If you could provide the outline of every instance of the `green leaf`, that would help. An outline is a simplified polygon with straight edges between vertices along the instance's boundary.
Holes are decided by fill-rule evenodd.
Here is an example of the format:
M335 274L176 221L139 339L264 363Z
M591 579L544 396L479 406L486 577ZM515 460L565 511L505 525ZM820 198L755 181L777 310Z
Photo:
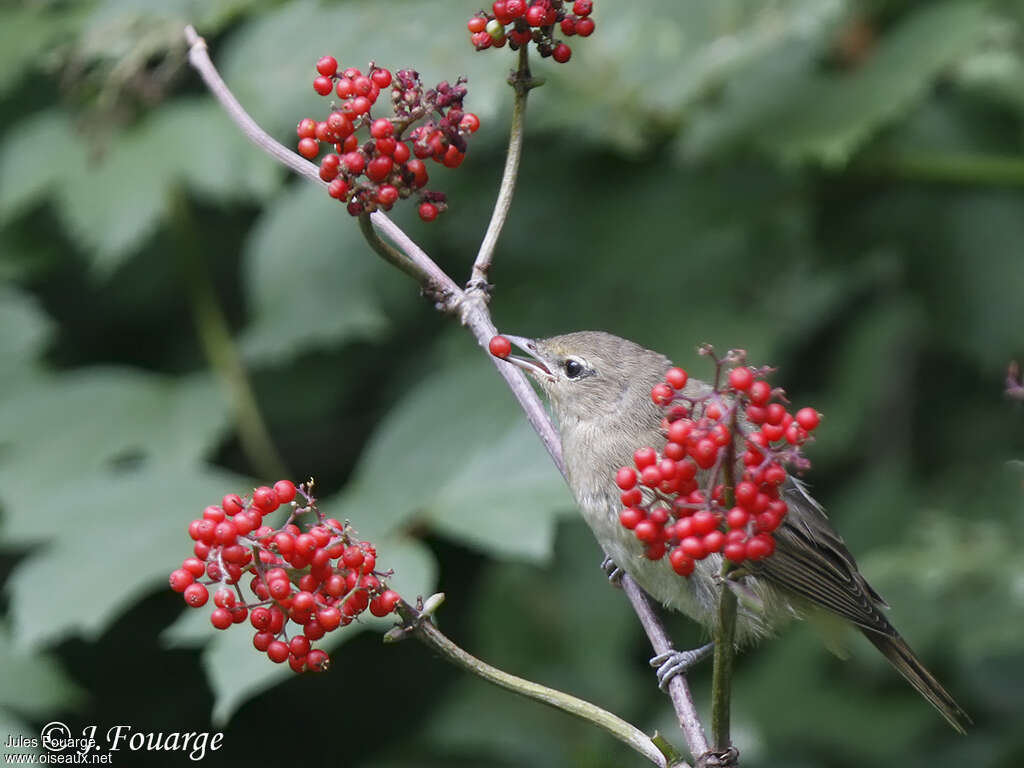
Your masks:
M53 192L58 183L67 177L86 175L86 150L66 115L59 110L53 109L39 113L19 122L7 132L0 150L0 223L12 218Z
M67 116L49 110L18 125L4 143L0 158L0 220L15 216L49 193L68 232L90 255L95 271L107 276L169 215L171 195L178 185L219 201L265 199L277 186L282 174L271 159L253 149L211 98L198 100L184 99L156 110L144 122L120 134L102 154L96 156L85 137L71 126ZM47 147L59 147L61 151L40 151Z
M921 99L945 68L969 51L984 33L988 20L983 3L966 0L952 0L921 5L881 38L861 67L839 73L821 71L818 46L814 41L775 52L770 60L756 62L729 83L720 105L699 116L682 146L688 155L704 155L748 142L788 162L814 161L829 165L841 165L880 128L907 112Z
M365 244L355 220L317 185L300 184L290 187L267 210L254 229L246 245L244 269L252 321L242 334L241 346L249 359L258 362L281 362L311 348L350 340L378 338L390 325L380 306L377 284L380 279L398 279L394 272Z
M66 676L57 660L48 654L26 653L12 644L10 628L5 623L0 625L0 676L4 681L4 685L0 690L0 708L7 707L27 716L41 718L56 710L63 710L80 705L84 695L76 684Z
M30 387L12 392L0 403L0 495L6 510L2 531L8 542L75 536L82 506L69 499L68 506L53 508L59 519L67 519L68 528L59 527L54 519L39 512L51 505L40 502L40 496L49 499L64 492L72 496L80 483L102 485L113 478L134 476L130 467L142 461L146 473L162 465L173 478L175 467L189 468L205 456L224 434L228 424L228 410L213 379L203 374L180 380L125 368L85 368L36 382ZM127 465L122 473L107 474L119 462ZM149 497L141 494L136 504Z
M65 7L43 8L33 4L22 8L5 7L0 9L0 96L2 96L31 71L41 69L40 65L46 58L45 52L52 46L74 36L84 14L84 3Z
M340 519L349 519L369 539L417 520L434 525L446 535L502 557L524 558L540 561L550 556L555 519L573 507L566 487L537 437L531 433L515 401L486 358L481 354L468 361L455 361L416 382L413 389L394 407L371 438L347 490L324 511Z
M52 338L54 327L48 316L43 311L35 298L9 285L0 284L0 328L4 329L0 337L0 357L6 364L0 368L0 388L9 396L15 392L20 381L24 378L35 374L35 362ZM6 440L0 436L0 447Z
M252 480L194 464L163 464L154 462L138 471L95 471L70 484L38 494L31 502L36 527L50 534L44 548L17 566L8 583L14 636L20 647L35 646L76 633L95 639L124 609L152 590L166 583L167 576L192 550L187 531L188 521L228 492L252 487Z

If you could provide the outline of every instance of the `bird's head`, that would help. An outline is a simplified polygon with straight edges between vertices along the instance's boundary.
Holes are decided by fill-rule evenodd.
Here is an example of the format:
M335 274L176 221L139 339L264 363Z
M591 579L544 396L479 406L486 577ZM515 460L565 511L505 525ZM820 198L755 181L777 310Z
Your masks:
M506 362L518 366L539 383L549 400L560 425L576 422L584 422L647 409L650 404L650 388L663 377L671 363L663 355L611 334L597 331L582 331L536 340L506 335L510 342L526 353L529 357L511 356L504 358Z

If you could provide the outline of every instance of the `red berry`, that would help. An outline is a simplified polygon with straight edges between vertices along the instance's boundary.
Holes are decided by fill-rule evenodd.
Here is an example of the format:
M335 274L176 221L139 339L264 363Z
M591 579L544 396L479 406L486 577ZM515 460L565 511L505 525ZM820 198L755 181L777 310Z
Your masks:
M480 127L480 119L473 113L465 113L459 122L459 130L474 134Z
M572 16L566 16L562 21L560 26L563 33L567 36L575 35L576 31L576 19Z
M716 529L706 534L703 538L703 544L707 552L719 552L723 548L725 541L725 535L721 531Z
M205 572L205 565L202 561L195 557L188 557L183 562L182 568L190 573L195 577L201 577Z
M815 429L820 422L820 414L812 408L806 407L798 410L795 417L797 422L801 427L809 432Z
M587 16L593 11L593 4L592 0L575 0L573 7L573 13L579 16Z
M370 135L376 139L382 139L392 136L394 129L394 127L388 118L379 118L371 123Z
M723 548L723 553L724 557L734 563L739 563L746 559L746 547L744 543L740 542L727 542Z
M310 118L304 118L298 123L296 131L299 138L314 138L316 131L316 122ZM225 499L229 497L226 496Z
M659 383L654 386L651 391L651 396L652 400L655 404L663 406L669 404L672 400L674 394L672 387L665 383Z
M752 383L749 391L749 395L752 403L758 406L762 406L768 403L771 396L771 388L769 384L761 379Z
M284 504L290 503L295 498L296 492L296 487L290 480L279 480L274 484L273 489L279 503Z
M425 202L418 207L418 214L421 219L426 222L432 222L437 218L439 211L437 207L433 203Z
M693 571L695 567L695 562L679 547L675 547L669 555L669 561L674 571L680 575L685 576L689 576Z
M643 510L633 507L629 507L621 511L619 515L620 524L626 529L633 530L646 516Z
M559 43L554 49L552 53L552 58L559 63L566 63L571 57L572 52L570 47L564 43Z
M348 172L354 175L360 175L365 167L365 157L358 151L349 152L342 156L341 162Z
M344 179L336 178L328 185L328 194L333 198L340 200L346 199L349 188L348 184Z
M285 577L268 581L267 587L271 597L277 600L282 600L288 597L291 592L291 584Z
M751 560L759 560L771 555L775 547L773 538L769 535L765 533L759 533L748 540L745 546L746 557Z
M467 28L471 33L476 34L484 31L487 21L484 17L478 16L472 16L467 23Z
M507 359L511 352L511 343L506 337L499 335L492 337L489 343L489 350L492 355L501 359Z
M312 649L306 657L306 665L308 670L312 672L320 672L325 671L330 665L329 655L324 651L320 649Z
M322 96L325 96L329 94L334 86L332 79L329 77L320 76L315 79L313 83L313 87L316 93Z
M287 645L283 642L279 640L274 640L269 645L267 649L267 655L274 663L282 663L289 657L289 650Z
M319 144L316 139L310 138L303 138L298 142L297 149L300 155L308 159L314 159L319 153L320 149Z
M334 75L337 71L338 63L335 57L327 55L319 59L316 65L317 72L321 75L329 77Z
M187 587L193 583L196 575L203 575L201 574L195 574L189 570L183 568L173 571L170 575L169 580L170 586L173 591L181 593L185 591Z
M753 507L758 494L758 490L756 485L749 481L742 481L735 487L735 499L737 504L741 507L749 509Z
M533 4L525 11L525 19L528 25L532 27L538 27L543 25L546 17L546 10L541 4Z
M365 552L360 548L354 545L346 548L342 559L345 566L351 569L358 569L363 565L365 558Z
M621 490L627 491L635 487L637 482L637 475L634 469L627 467L621 467L616 474L615 482Z
M231 613L229 610L222 608L217 608L211 613L210 620L214 627L221 630L227 629L233 623Z
M201 607L207 602L209 595L207 588L198 582L194 582L186 587L183 593L184 600L190 607Z
M453 145L448 147L442 159L442 164L450 168L456 168L463 162L465 155Z
M371 180L377 182L383 181L391 171L393 167L393 162L392 158L386 155L380 155L372 159L366 166L366 176Z
M575 30L576 34L582 37L589 37L594 31L596 25L592 18L587 17L578 19L575 26Z
M261 514L268 514L277 509L279 505L279 501L273 489L262 485L253 492L253 505L260 510Z
M749 390L754 381L753 373L748 367L738 367L729 372L729 385L738 391L745 391Z
M650 543L660 540L661 536L661 531L657 525L651 520L644 519L638 522L634 529L634 533L637 539L641 541Z
M230 588L222 587L216 591L214 598L214 602L217 607L229 609L235 605L236 601L236 595Z
M371 74L371 79L376 86L381 89L388 87L392 82L392 76L390 70L383 68L375 68Z
M635 465L639 470L654 464L657 460L657 452L652 448L648 447L643 449L637 450L634 454L634 461Z
M674 390L680 390L684 388L688 380L688 374L684 369L677 367L672 367L667 372L665 376L665 380Z
M407 144L400 142L396 142L393 150L391 154L396 164L400 165L405 163L409 160L411 153Z
M254 647L259 651L266 652L271 644L274 640L274 636L271 632L259 631L254 635L253 642Z
M737 506L730 509L726 516L726 522L729 528L734 529L739 529L745 527L749 521L750 517L749 513L746 509Z

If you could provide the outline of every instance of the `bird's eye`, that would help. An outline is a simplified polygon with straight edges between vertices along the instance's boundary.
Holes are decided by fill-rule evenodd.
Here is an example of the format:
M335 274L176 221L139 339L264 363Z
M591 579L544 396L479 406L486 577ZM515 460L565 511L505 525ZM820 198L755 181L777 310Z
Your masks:
M577 378L582 374L584 369L582 364L578 361L574 359L567 359L564 364L564 369L567 376L571 379Z

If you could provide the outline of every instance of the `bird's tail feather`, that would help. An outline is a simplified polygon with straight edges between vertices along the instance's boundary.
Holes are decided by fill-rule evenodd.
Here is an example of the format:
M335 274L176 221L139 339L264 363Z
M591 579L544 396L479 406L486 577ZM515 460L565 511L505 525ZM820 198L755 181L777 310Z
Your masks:
M966 733L966 727L972 723L971 719L939 682L924 666L903 639L898 635L893 636L865 630L864 634L887 659L900 674L960 733Z

